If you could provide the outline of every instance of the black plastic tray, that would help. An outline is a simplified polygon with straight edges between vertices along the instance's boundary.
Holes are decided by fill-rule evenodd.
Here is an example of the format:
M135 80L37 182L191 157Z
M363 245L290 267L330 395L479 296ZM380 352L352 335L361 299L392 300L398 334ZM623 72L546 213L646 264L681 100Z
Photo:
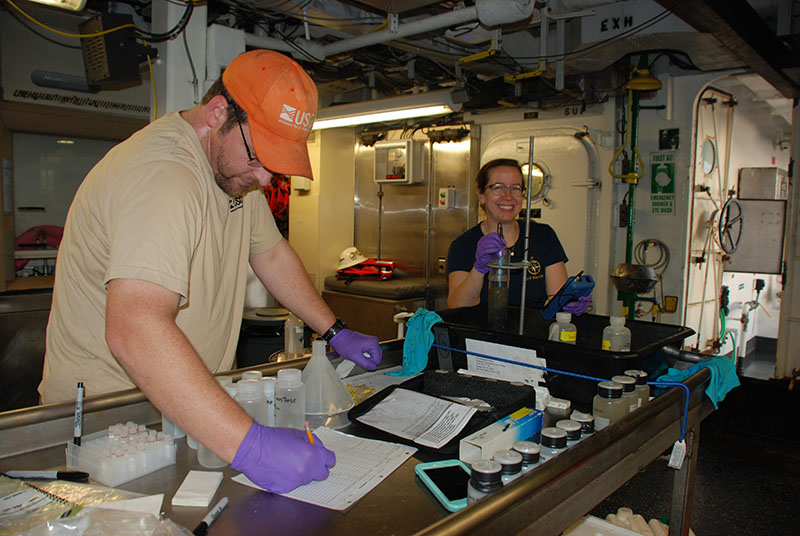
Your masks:
M609 323L609 316L586 314L571 319L577 329L577 343L573 345L547 339L550 321L543 319L539 310L526 309L523 335L519 335L519 308L509 307L508 323L503 331L490 331L487 326L485 306L472 307L438 311L444 322L432 326L436 344L464 351L466 338L536 350L537 356L545 359L549 368L606 379L630 369L641 369L652 376L666 371L665 358L660 351L664 346L676 345L695 333L692 329L680 326L632 320L626 320L626 325L631 331L631 352L614 352L602 350L602 331ZM596 382L563 374L548 372L545 376L548 388L553 396L570 400L584 409L590 407L596 391ZM434 347L429 354L428 368L441 368L452 370L466 367L466 354L460 351L445 351Z

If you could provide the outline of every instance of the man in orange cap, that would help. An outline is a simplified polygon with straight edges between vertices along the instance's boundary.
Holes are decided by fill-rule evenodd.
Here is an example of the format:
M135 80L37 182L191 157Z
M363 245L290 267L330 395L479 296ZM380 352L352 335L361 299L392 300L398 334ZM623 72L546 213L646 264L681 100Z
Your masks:
M382 359L377 339L348 330L326 305L312 285L299 258L278 232L259 186L266 186L274 173L312 177L306 142L316 115L317 90L313 82L297 63L277 52L258 50L238 55L195 108L165 115L111 150L86 176L70 208L58 257L42 384L38 387L45 403L73 399L76 382L83 381L89 396L138 386L160 411L235 468L269 491L284 492L315 479L325 479L335 458L317 439L312 445L301 430L271 428L255 423L227 394L209 373L232 369L242 315L247 262L274 297L322 335L340 355L372 370Z

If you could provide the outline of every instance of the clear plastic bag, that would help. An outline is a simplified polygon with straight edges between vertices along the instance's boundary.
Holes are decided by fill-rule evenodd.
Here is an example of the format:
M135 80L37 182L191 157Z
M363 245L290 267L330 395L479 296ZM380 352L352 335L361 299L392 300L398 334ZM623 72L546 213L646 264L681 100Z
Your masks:
M93 536L108 535L131 536L192 536L190 531L168 519L159 519L151 514L85 507L75 515L67 518L50 520L22 533L21 536Z

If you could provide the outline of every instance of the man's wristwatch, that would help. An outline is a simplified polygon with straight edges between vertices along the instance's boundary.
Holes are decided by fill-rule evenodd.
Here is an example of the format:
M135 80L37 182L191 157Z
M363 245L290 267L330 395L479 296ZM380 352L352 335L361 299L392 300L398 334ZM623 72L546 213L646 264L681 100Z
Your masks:
M321 337L324 341L329 342L336 334L345 329L347 329L345 322L341 318L337 318L335 322Z

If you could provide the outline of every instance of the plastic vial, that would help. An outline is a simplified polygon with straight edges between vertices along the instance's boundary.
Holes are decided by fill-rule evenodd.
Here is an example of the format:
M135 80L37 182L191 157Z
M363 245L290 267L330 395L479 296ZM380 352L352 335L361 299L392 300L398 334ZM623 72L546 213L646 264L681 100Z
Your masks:
M649 402L650 392L650 386L646 384L648 376L646 372L637 369L625 370L624 375L635 378L636 382L636 391L638 399L638 407L642 407Z
M198 443L197 454L197 460L203 467L210 468L220 468L226 466L227 462L216 455L216 454L201 443Z
M581 426L581 433L583 437L593 434L595 430L595 419L591 414L580 412L575 410L570 417L571 420L578 422Z
M565 419L557 422L556 427L565 431L567 435L567 447L571 447L582 439L582 428L580 423L570 419Z
M523 464L522 455L518 452L514 450L502 450L494 452L493 459L501 465L501 480L503 485L507 485L511 481L520 476Z
M267 420L266 399L264 395L262 384L260 380L240 380L237 384L238 391L235 400L257 423L267 426Z
M283 369L278 371L275 389L275 426L289 428L304 429L305 413L305 393L301 369Z
M275 387L277 379L273 377L266 377L261 379L264 394L266 399L267 413L267 426L275 426L275 408L274 404L275 396Z
M162 413L162 431L170 436L175 439L181 438L185 436L185 432L179 427L170 420Z
M258 371L246 371L242 373L241 379L244 380L261 380L263 376L262 372Z
M565 450L567 446L567 433L560 428L554 427L546 427L541 430L540 451L540 455L543 463L555 457Z
M602 335L602 349L611 351L622 352L630 351L631 345L631 332L625 325L625 318L612 316L610 319L610 324L604 328Z
M483 497L499 489L503 486L501 474L502 467L498 462L491 460L480 460L472 464L471 469L471 476L468 484L467 495L467 503L470 504Z
M513 449L521 454L522 458L522 473L526 472L534 468L540 461L540 445L531 441L517 441L512 446Z
M597 386L597 393L593 400L593 414L595 421L595 430L601 430L625 416L628 412L628 408L622 398L623 392L623 388L620 384L613 382L599 382Z
M508 313L508 301L510 277L510 269L506 267L509 262L506 250L501 250L498 255L495 267L490 266L488 275L489 281L488 287L487 318L487 324L490 330L495 331L499 331L505 329Z
M623 388L623 400L630 413L639 408L639 399L638 394L636 391L636 380L630 376L624 375L616 375L611 378L613 382L621 384Z
M284 324L284 353L287 359L291 359L303 355L304 351L303 337L304 333L304 322L298 317L290 312Z
M577 340L577 328L571 321L571 314L566 312L556 312L556 321L551 324L549 330L549 340L557 341L569 344L576 344Z

